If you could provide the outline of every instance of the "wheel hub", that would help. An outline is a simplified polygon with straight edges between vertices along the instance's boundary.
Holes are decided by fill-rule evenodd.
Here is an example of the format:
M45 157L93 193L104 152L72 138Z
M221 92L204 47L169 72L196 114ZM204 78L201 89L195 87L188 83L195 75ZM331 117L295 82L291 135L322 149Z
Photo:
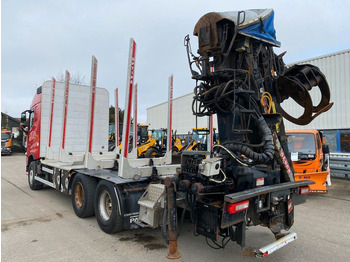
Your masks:
M102 218L106 221L110 219L112 212L112 208L113 208L112 204L112 200L110 194L105 190L104 190L100 193L99 200L99 210Z

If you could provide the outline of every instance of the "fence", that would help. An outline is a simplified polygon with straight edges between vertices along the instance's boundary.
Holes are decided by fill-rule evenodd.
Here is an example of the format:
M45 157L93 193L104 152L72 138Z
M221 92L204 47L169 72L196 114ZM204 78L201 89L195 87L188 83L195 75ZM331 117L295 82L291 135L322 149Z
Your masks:
M350 153L330 153L330 168L331 176L334 177L339 177L343 178L348 179L350 178Z

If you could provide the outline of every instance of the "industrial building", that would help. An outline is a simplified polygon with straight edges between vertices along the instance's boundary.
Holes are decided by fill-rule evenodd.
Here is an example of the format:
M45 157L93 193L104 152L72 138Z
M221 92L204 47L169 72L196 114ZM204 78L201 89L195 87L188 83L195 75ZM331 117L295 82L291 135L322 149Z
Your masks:
M331 91L331 102L335 103L330 110L320 115L309 124L304 126L298 126L284 119L286 129L315 129L322 130L326 138L326 142L330 147L331 152L350 152L350 49L300 61L289 65L298 64L311 64L319 67L326 77ZM177 134L187 134L194 127L201 127L208 126L208 117L196 118L192 113L192 107L193 93L189 94L173 99L173 124L174 130L177 130ZM147 123L150 123L152 128L157 128L166 127L167 102L147 108ZM289 99L281 104L284 110L294 117L299 117L303 111L299 105L291 99ZM318 104L321 97L319 89L316 87L310 91L314 105ZM214 114L214 128L218 125Z

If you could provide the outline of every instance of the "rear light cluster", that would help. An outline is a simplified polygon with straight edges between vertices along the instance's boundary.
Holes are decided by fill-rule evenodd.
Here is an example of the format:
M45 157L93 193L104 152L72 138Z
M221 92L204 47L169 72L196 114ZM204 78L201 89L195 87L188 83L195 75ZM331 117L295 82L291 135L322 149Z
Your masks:
M288 202L288 213L290 213L293 209L292 199L291 198Z
M226 209L226 210L228 214L232 214L240 212L248 209L249 207L249 200L245 200L237 203L228 203Z
M264 184L264 177L260 177L262 178L257 178L256 181L256 186L263 186Z
M310 187L308 186L304 186L306 187L300 187L299 191L299 195L304 195L310 193Z

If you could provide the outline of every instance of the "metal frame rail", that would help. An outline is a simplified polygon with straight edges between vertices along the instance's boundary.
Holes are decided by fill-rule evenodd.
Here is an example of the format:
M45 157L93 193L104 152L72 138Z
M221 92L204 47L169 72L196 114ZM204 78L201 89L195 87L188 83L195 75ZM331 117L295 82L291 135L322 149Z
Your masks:
M330 153L330 172L332 176L341 178L350 179L350 153Z

